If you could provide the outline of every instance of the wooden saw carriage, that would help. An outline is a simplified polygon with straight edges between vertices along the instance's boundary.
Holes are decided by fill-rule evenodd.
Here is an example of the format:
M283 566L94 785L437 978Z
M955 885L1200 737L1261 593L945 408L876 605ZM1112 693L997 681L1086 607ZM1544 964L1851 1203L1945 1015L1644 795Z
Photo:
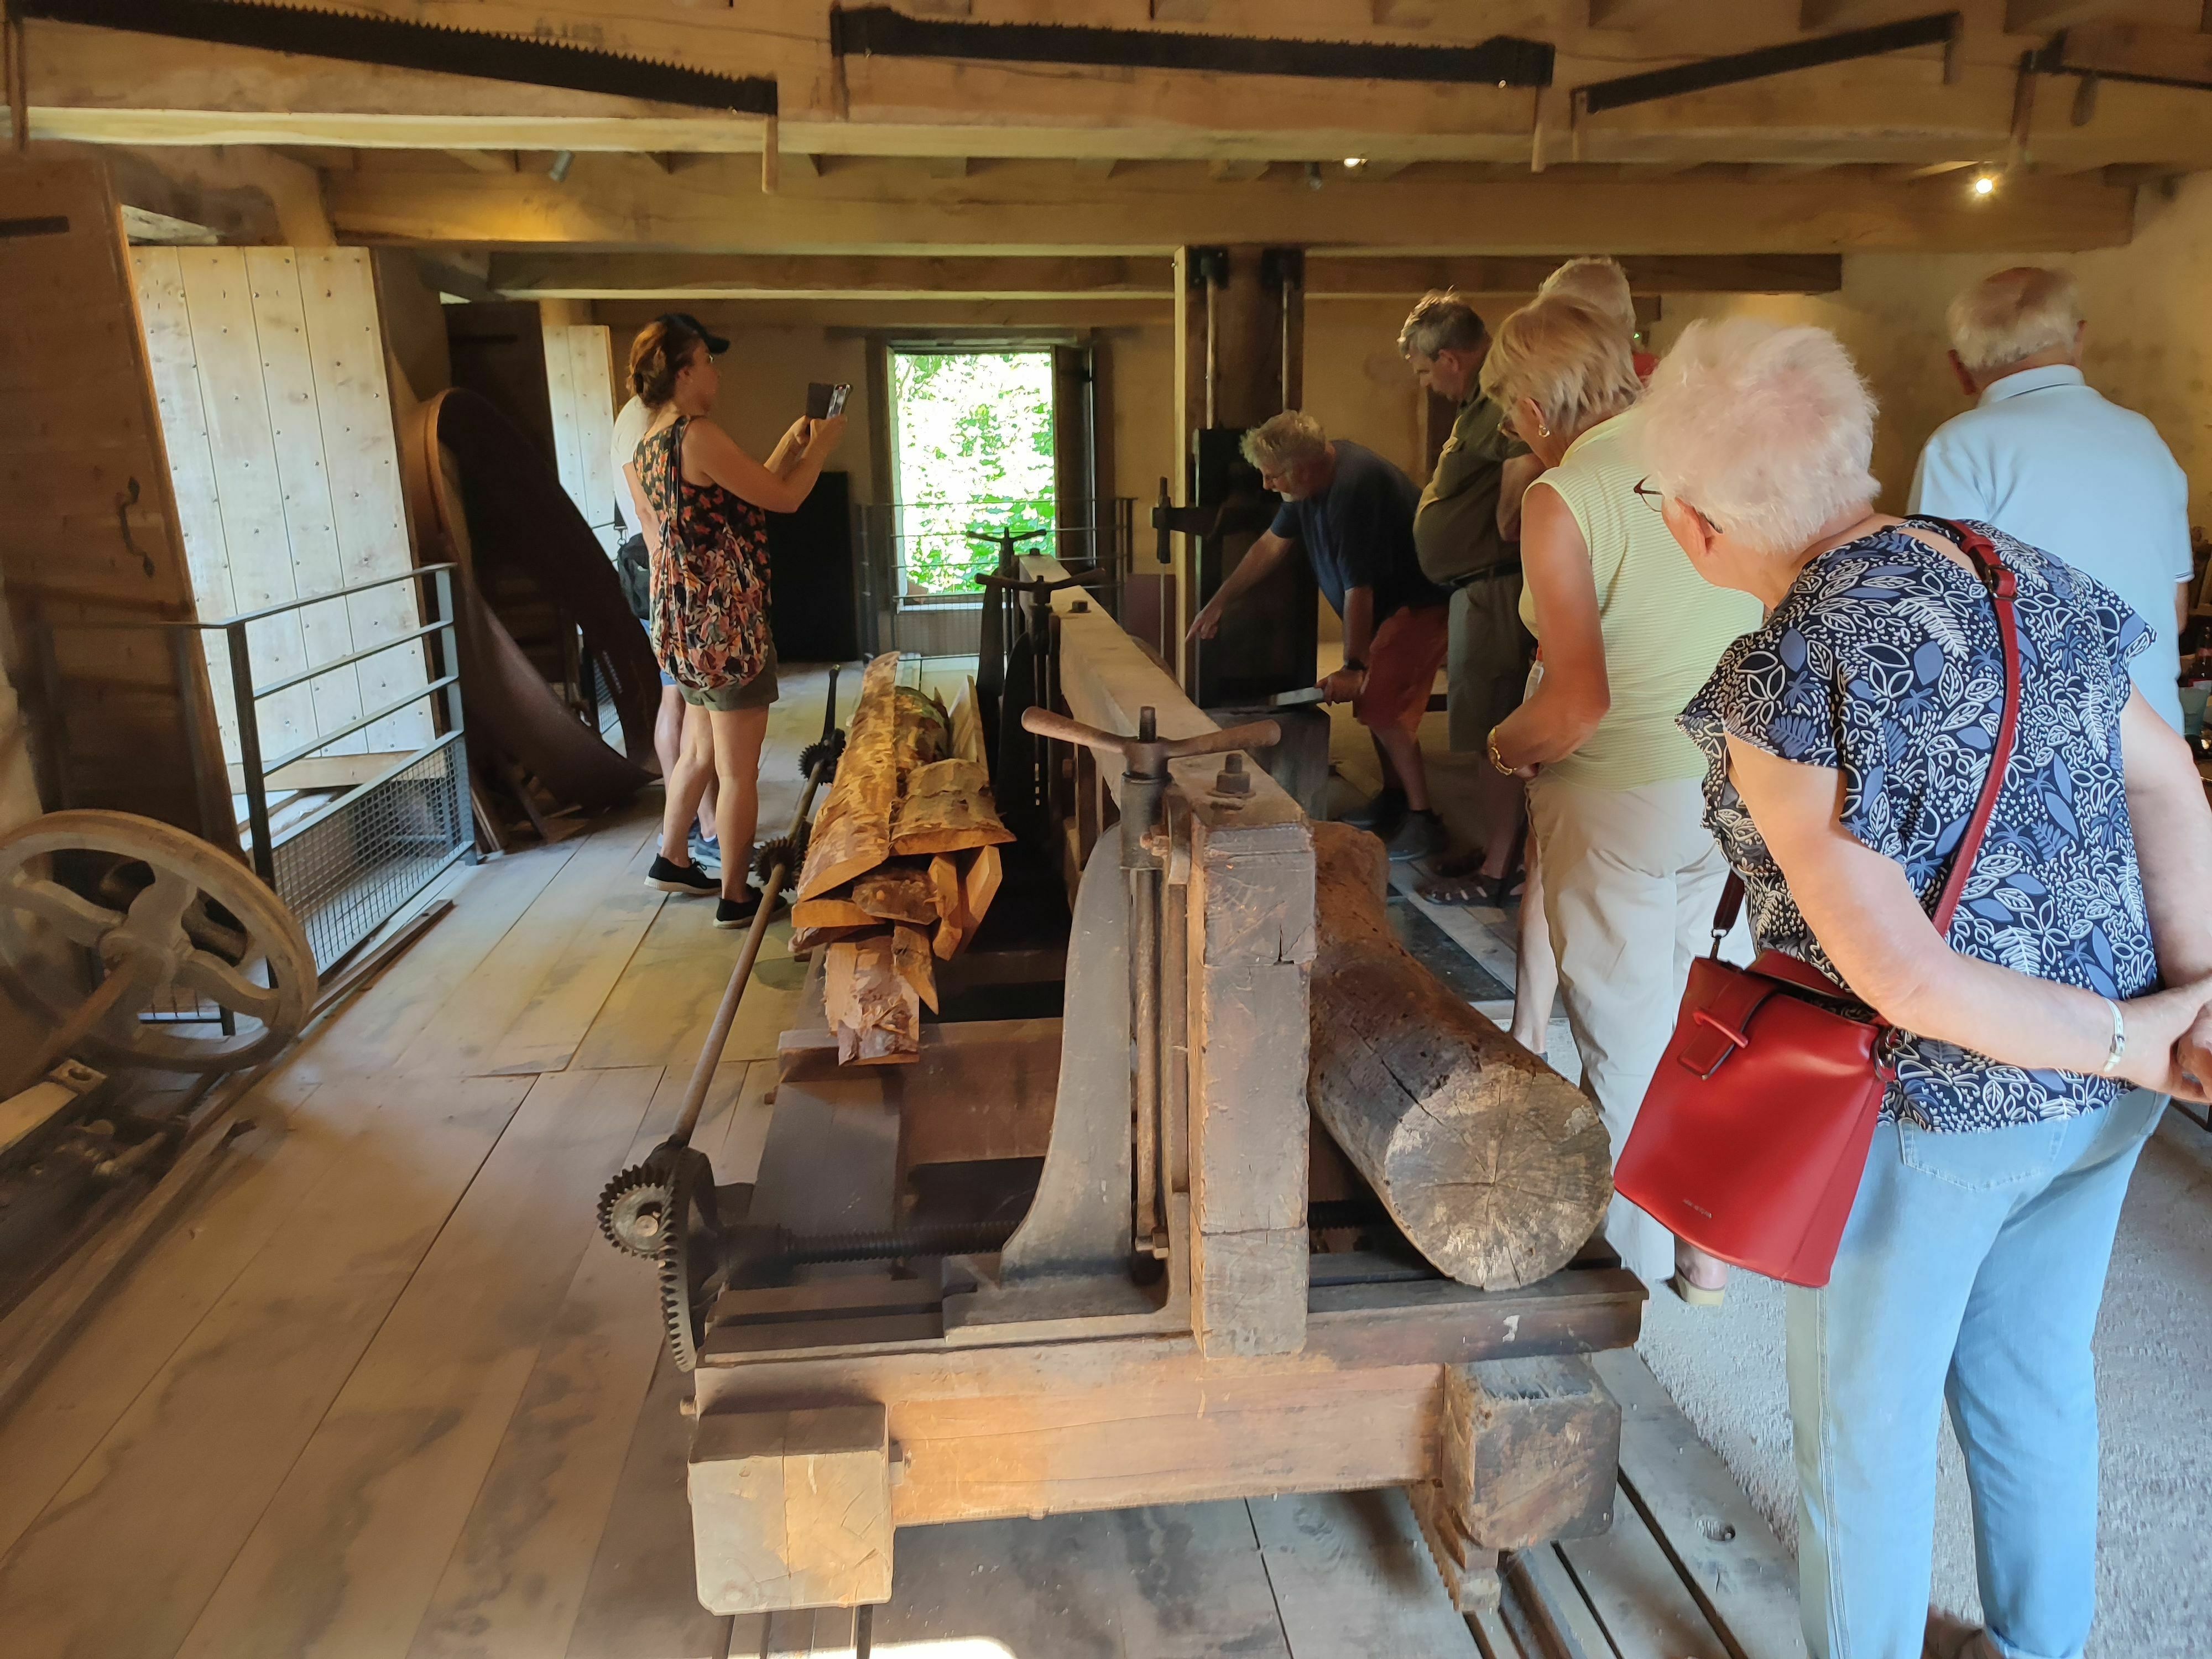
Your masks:
M1043 697L1103 736L1156 727L1155 744L1116 758L1088 744L1041 744L1037 808L1017 854L1073 893L1065 939L977 951L939 971L945 1010L911 1065L840 1067L825 1033L791 1031L757 1182L687 1198L661 1271L678 1357L696 1360L690 1476L701 1601L717 1613L871 1604L890 1596L895 1529L909 1525L1307 1491L1407 1486L1444 1583L1463 1608L1496 1597L1495 1553L1609 1526L1620 1414L1580 1355L1635 1340L1644 1292L1592 1237L1609 1193L1603 1132L1583 1098L1445 990L1388 936L1378 843L1314 823L1242 754L1171 752L1220 740L1212 724L1108 615L1073 587L1026 594ZM991 1018L994 979L1000 1008L1045 1002L1062 981L1061 1018Z

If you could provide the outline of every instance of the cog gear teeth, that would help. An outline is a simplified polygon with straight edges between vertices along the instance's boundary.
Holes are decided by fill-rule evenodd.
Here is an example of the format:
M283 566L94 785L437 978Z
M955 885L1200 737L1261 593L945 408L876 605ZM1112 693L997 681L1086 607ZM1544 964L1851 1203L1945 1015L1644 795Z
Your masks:
M648 1163L623 1170L609 1180L598 1201L598 1219L604 1236L618 1249L645 1259L656 1259L672 1207L669 1182L665 1174ZM638 1224L649 1212L657 1218L650 1231Z
M846 748L846 734L842 729L835 732L830 738L811 743L801 750L799 759L799 769L802 779L811 775L817 763L826 760L822 780L825 784L834 778L838 764Z
M671 1200L665 1235L658 1253L659 1289L671 1355L679 1370L688 1373L696 1369L703 1332L692 1304L690 1280L691 1213L695 1198L692 1163L687 1158L678 1162L671 1185ZM708 1188L708 1200L714 1201L711 1181Z
M803 830L798 836L777 836L763 843L755 853L752 872L757 881L764 890L769 876L779 863L783 865L785 872L781 891L788 892L793 889L805 861L807 838Z

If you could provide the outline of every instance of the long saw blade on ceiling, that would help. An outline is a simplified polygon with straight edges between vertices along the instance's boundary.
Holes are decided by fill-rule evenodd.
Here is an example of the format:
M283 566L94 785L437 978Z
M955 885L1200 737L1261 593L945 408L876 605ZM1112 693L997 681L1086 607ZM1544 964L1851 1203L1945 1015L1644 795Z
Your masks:
M13 0L15 15L217 44L275 51L378 66L462 75L526 85L625 97L696 108L769 116L777 113L777 86L773 77L732 76L549 39L529 38L364 15L260 3L257 0Z

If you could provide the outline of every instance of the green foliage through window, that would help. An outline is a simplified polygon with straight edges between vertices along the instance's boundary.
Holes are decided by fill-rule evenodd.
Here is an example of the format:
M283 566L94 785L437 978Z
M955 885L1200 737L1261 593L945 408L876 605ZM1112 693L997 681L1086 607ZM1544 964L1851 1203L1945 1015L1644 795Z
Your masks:
M890 356L898 550L908 595L980 592L975 576L994 568L995 551L968 540L969 534L1048 528L1055 523L1052 357L1049 352L893 351ZM1020 543L1024 550L1051 550L1049 537Z

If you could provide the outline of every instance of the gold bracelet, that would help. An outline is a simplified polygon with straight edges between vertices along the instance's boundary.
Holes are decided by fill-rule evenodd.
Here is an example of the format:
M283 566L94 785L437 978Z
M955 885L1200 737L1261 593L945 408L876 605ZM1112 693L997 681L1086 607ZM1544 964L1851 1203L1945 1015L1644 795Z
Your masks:
M1499 773L1508 775L1514 775L1514 769L1503 758L1497 742L1497 727L1493 726L1487 738L1487 753L1490 762Z

